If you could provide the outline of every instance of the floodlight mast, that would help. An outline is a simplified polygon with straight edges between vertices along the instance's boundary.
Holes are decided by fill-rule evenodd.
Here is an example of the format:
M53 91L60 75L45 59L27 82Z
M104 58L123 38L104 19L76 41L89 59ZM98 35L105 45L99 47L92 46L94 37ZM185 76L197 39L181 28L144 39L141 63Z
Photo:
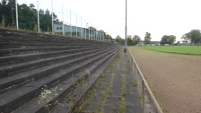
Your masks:
M63 9L63 3L62 5L62 22L63 20L62 28L63 36L65 36L64 31L64 17L63 12L64 14Z
M53 18L53 1L51 0L52 13L51 17L52 15L52 35L54 35L54 27L53 23L54 25Z
M37 10L37 16L38 28L38 33L40 33L40 23L39 10L39 5L38 0L37 1L37 8L38 12Z
M127 48L127 0L125 0L125 48Z
M15 0L15 4L16 12L16 28L18 31L18 9L17 4L17 0Z

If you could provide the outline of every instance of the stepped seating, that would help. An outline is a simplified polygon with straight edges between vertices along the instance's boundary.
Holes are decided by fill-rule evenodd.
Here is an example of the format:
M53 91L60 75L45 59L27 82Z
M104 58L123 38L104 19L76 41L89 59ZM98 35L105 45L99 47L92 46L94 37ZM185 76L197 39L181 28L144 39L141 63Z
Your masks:
M43 112L47 112L44 105L38 104L39 96L45 87L49 89L57 87L57 93L59 94L47 102L47 104L53 105L55 100L61 101L65 99L66 95L72 92L76 84L80 82L81 79L86 79L93 78L90 85L94 85L93 84L101 73L116 55L121 47L115 44L104 42L95 41L79 39L63 37L47 35L43 34L31 33L26 33L21 31L9 30L0 28L0 113L7 113L14 112L12 113ZM96 77L94 79L94 75L92 75L96 73ZM54 106L49 106L50 110ZM88 72L86 72L86 68ZM88 88L85 92L87 92Z

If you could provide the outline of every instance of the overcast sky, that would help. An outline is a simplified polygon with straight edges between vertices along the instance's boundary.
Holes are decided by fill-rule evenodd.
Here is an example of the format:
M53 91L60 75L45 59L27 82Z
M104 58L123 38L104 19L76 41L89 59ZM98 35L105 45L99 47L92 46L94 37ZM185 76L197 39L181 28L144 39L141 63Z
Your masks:
M180 40L181 36L186 33L193 29L201 29L201 12L200 14L201 9L200 4L201 4L201 0L128 0L128 35L139 35L143 40L146 32L151 32L152 41L160 41L163 35L175 35L177 38L177 40ZM68 24L70 21L69 17L70 13L70 10L72 10L72 19L71 24L76 24L76 12L78 15L77 25L81 26L85 26L85 20L91 25L98 28L98 29L102 29L109 34L114 38L119 34L123 39L125 36L125 0L53 0L53 10L58 16L61 21L62 19L62 5L63 3L64 15L64 22ZM47 9L51 10L51 0L39 0L39 8L44 10ZM18 0L19 5L20 4L24 3L28 4L33 3L37 7L37 0Z

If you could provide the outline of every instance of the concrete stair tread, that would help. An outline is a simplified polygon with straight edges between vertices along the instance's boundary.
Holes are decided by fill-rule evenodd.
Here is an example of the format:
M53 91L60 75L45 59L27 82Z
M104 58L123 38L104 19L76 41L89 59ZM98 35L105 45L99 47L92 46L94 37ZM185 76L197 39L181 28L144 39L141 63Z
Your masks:
M15 35L11 36L0 36L0 41L5 41L3 40L10 41L32 41L30 42L34 41L38 41L43 42L47 41L50 42L48 41L59 42L76 42L74 41L79 42L84 42L80 40L76 40L72 38L68 38L68 40L65 39L67 38L63 38L57 37L59 38L51 37L46 38L48 37L43 37L39 36L41 37L33 36L33 35L28 38L27 37L25 34L23 37L23 35L15 37L17 36ZM13 40L14 39L16 40Z
M50 84L57 82L57 83L61 82L57 80L59 80L59 78L64 77L64 76L69 74L75 71L77 71L77 72L84 66L90 63L91 62L95 61L99 58L93 58L89 61L86 61L80 64L79 65L79 66L76 65L67 69L63 70L48 76L48 77L43 78L28 84L23 87L26 87L27 90L25 90L30 92L25 92L26 93L35 92L32 90L38 90L34 88L41 88L45 85L52 85ZM0 100L2 100L6 99L6 102L5 101L0 101L0 102L4 103L5 106L5 103L9 104L10 105L9 103L12 102L14 102L14 100L19 98L21 97L16 97L19 95L15 95L15 91L14 93L15 90L11 91L8 93L0 96ZM12 100L7 98L9 98L9 97L13 97L16 98ZM24 92L23 90L21 91L19 91L19 89L16 91L20 92ZM3 106L4 105L0 104L1 105L0 108L3 107ZM12 94L10 95L7 94ZM25 96L27 95L22 95ZM103 54L102 56L104 56ZM21 89L23 89L22 87ZM21 94L20 96L22 96Z
M47 54L51 54L56 53L54 54L65 52L70 52L78 49L73 49L75 50L66 50L58 51L44 52L40 53L39 51L39 53L35 53L23 54L11 56L6 56L0 57L0 59L7 59L14 58L23 57L27 57L35 55L42 55Z
M14 76L9 77L5 77L1 79L0 80L0 89L5 88L6 85L8 87L6 87L7 89L10 85L11 88L11 86L21 82L24 81L28 80L29 79L34 77L34 75L40 75L42 73L46 73L46 70L50 70L56 67L60 66L60 67L66 64L70 64L71 63L79 60L80 59L86 58L87 56L83 56L85 57L79 57L81 58L74 59L70 61L61 62L53 65L49 65L44 67L34 69L34 70L29 71L17 74ZM97 54L99 53L94 53ZM87 55L89 56L91 55Z
M110 42L104 42L93 40L56 36L44 34L32 33L28 33L23 31L11 30L0 28L0 112L3 113L28 113L26 112L46 113L42 104L38 104L39 99L40 100L39 96L43 90L42 88L52 89L56 89L57 94L47 102L52 105L56 99L61 103L65 103L65 97L70 93L74 93L81 96L75 99L78 104L82 99L83 96L93 84L99 76L102 71L114 57L120 47L118 44L114 44ZM76 90L78 86L85 79L89 87L81 91ZM50 112L56 112L53 107Z
M34 60L23 63L12 64L8 65L0 66L1 67L0 72L2 70L6 70L7 68L7 71L11 69L23 67L22 66L24 67L26 66L30 66L32 64L36 64L42 62L49 61L53 61L54 59L58 59L67 58L71 56L80 55L83 53L85 53L85 49L81 49L84 51L80 52L76 52L75 54L63 55L58 56L54 57L50 57L41 59ZM93 51L97 51L95 50L90 50ZM87 48L86 50L88 50ZM88 52L90 52L89 50Z
M87 76L87 74L89 74L84 71L79 71L79 72L73 75L64 81L59 83L59 84L52 88L52 89L56 89L56 93L55 97L52 97L50 101L55 100L59 97L56 96L62 95L62 93L66 92L68 90L72 89L73 85L75 85L78 81L79 80L85 76ZM26 110L33 109L29 112L31 113L34 113L38 111L44 107L44 105L40 104L39 103L40 99L39 96L29 102L25 105L14 111L13 113L24 113L28 111ZM89 72L90 72L96 68L96 66L98 66L104 61L108 58L108 56L104 58L100 60L99 60L92 65L88 67L87 68ZM90 78L98 77L98 75L94 75L89 77L92 77ZM112 53L109 55L113 54L115 53ZM34 109L31 108L35 107L34 108Z
M116 55L117 54L112 55L112 57L108 59L108 61L102 64L101 63L101 68L97 69L94 73L87 78L87 82L84 83L88 86L91 86L85 89L84 87L81 91L82 92L78 91L78 93L75 88L71 90L73 91L70 92L73 92L77 94L79 93L79 96L76 97L76 101L75 104L79 105L79 101L80 102L82 98L86 93L93 85L99 77L101 73L105 70L108 65ZM61 99L59 102L59 106L57 107L55 107L55 106L50 109L50 112L53 113L57 112L58 110L58 113L63 113L72 112L74 111L68 111L66 104L66 100L65 99Z
M83 49L78 50L80 49L67 50L57 51L45 52L33 53L25 54L10 56L6 56L0 57L0 65L12 64L16 62L16 63L26 61L37 59L48 58L46 57L52 56L52 57L64 54L69 54L81 51L88 50L87 48L83 48Z
M0 95L0 101L1 99L0 103L1 102L0 106L3 104L1 103L6 103L5 101L7 101L7 103L11 101L11 100L19 98L19 96L21 96L29 92L38 89L36 88L41 88L45 85L46 85L51 82L71 72L79 67L81 67L81 65L79 66L75 65L77 66L74 66L68 69L62 70L58 72L48 76L49 77L45 77L33 82L29 83L18 89L10 91L2 95ZM20 95L15 95L19 93L16 92L20 92ZM81 64L84 64L82 65L86 64L86 62ZM9 98L12 97L14 98Z
M60 50L67 50L75 48L89 48L86 46L81 46L77 45L75 46L71 46L67 45L69 46L55 46L45 47L47 46L43 47L30 47L22 48L24 47L20 48L12 48L0 49L0 53L10 53L17 52L32 51L39 51L44 50L45 51L50 50L48 51L52 50L50 51L55 50L53 51Z

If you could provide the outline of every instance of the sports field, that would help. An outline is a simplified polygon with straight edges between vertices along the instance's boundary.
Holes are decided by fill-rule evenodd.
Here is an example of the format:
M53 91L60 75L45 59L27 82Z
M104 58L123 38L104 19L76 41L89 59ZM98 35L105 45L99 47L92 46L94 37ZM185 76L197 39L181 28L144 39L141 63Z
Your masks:
M169 46L165 47L153 47L149 46L151 47L128 47L129 50L132 54L149 85L155 96L160 105L165 113L201 113L201 67L200 69L201 63L201 55L194 55L176 54L154 51L152 50L168 51L173 50L178 52L178 53L182 51L184 47L173 47ZM185 47L188 48L192 48L201 49L201 47L195 48L197 47ZM200 52L198 51L193 53L196 54ZM166 49L161 49L164 48Z
M184 54L197 55L201 55L201 46L141 46L141 48L153 50L164 52L173 53L180 54Z

